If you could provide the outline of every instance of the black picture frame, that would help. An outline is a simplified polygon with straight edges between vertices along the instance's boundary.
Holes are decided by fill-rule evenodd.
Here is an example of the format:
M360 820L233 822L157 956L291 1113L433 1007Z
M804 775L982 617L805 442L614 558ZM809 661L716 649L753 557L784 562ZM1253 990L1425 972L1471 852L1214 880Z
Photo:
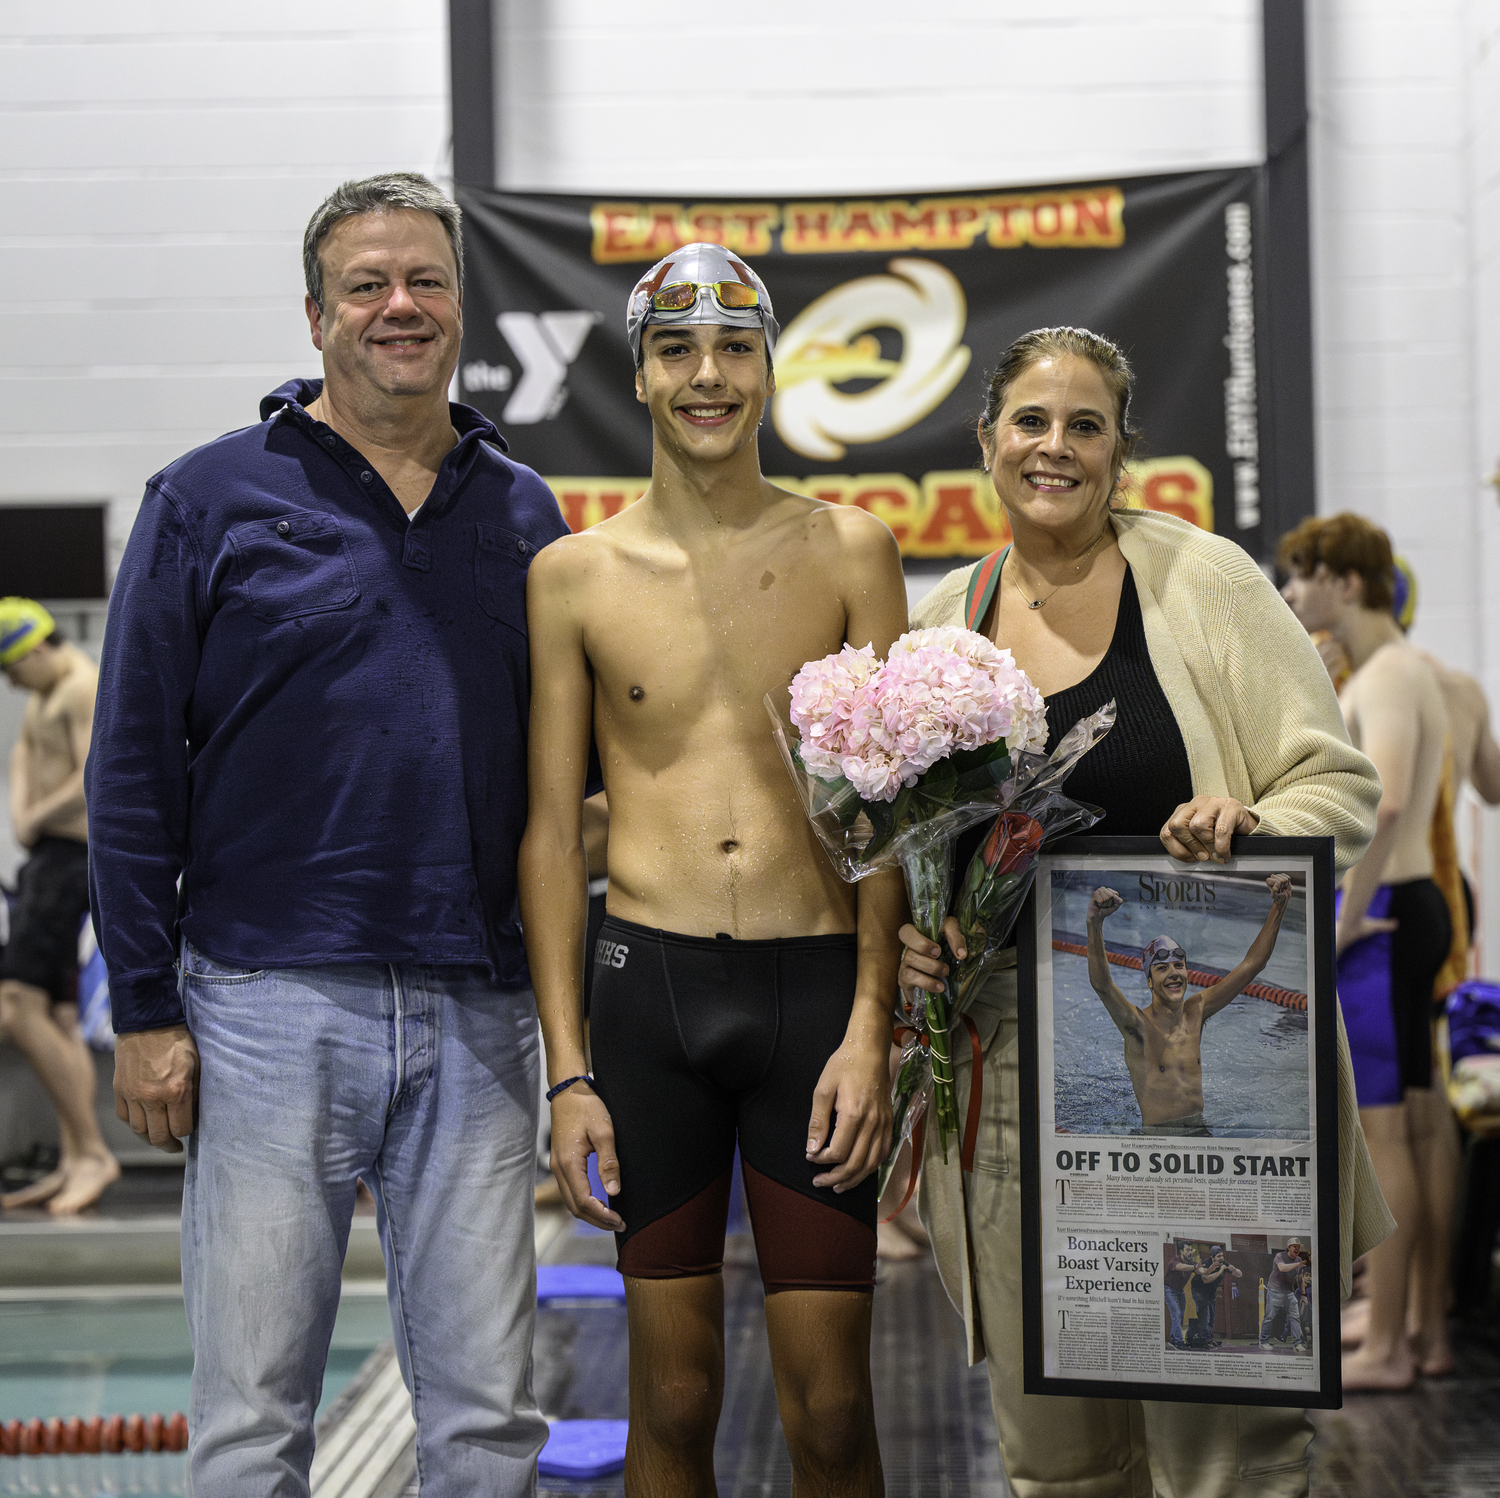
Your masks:
M1040 856L1035 883L1017 923L1020 1067L1024 1390L1029 1394L1336 1409L1341 1405L1338 1161L1337 1020L1335 980L1333 840L1329 838L1235 837L1227 865L1182 863L1168 857L1155 837L1082 837L1064 840ZM1055 1197L1067 1198L1067 1186L1060 1186L1062 1149L1057 1148L1056 1042L1046 1057L1041 1054L1042 1034L1052 1036L1053 949L1078 955L1078 947L1053 935L1046 954L1046 997L1039 997L1039 925L1045 918L1052 933L1059 931L1053 912L1054 873L1132 872L1155 877L1165 869L1183 882L1176 892L1187 892L1188 882L1238 881L1242 901L1249 903L1248 877L1266 875L1279 863L1302 875L1305 906L1303 939L1309 982L1305 997L1306 1034L1311 1042L1305 1068L1309 1084L1307 1141L1288 1144L1295 1156L1277 1154L1274 1158L1315 1161L1311 1230L1296 1225L1292 1234L1264 1230L1264 1216L1251 1226L1262 1230L1237 1235L1224 1221L1204 1221L1203 1241L1252 1241L1250 1249L1228 1252L1225 1257L1255 1263L1253 1240L1298 1237L1311 1237L1312 1356L1279 1348L1262 1353L1257 1328L1255 1349L1212 1342L1199 1350L1179 1349L1169 1336L1175 1313L1165 1305L1164 1278L1171 1226L1192 1226L1167 1222L1158 1206L1152 1223L1130 1226L1131 1239L1122 1241L1114 1225L1122 1219L1105 1215L1096 1218L1092 1238L1082 1231L1065 1242L1160 1242L1161 1254L1152 1271L1156 1312L1164 1324L1159 1369L1153 1374L1148 1366L1151 1355L1139 1329L1147 1323L1144 1296L1093 1289L1097 1285L1126 1286L1140 1291L1147 1281L1143 1274L1132 1280L1104 1277L1063 1276L1064 1286L1089 1286L1088 1290L1047 1291L1043 1265L1044 1235L1051 1221L1049 1250L1058 1245L1056 1217L1064 1208L1042 1207L1044 1180ZM1208 1148L1190 1158L1185 1148L1172 1152L1164 1139L1162 1161L1175 1160L1186 1172L1195 1161L1200 1176L1218 1160L1225 1179L1203 1179L1204 1202L1229 1201L1232 1190L1242 1212L1249 1197L1245 1180L1230 1173L1244 1168L1257 1177L1270 1154L1227 1148L1235 1139L1265 1137L1232 1128L1211 1137L1225 1140L1223 1149ZM1113 1152L1104 1146L1086 1151L1097 1158L1086 1175L1106 1214L1117 1197L1109 1185L1119 1179L1118 1201L1127 1201L1132 1191L1119 1170L1134 1157L1145 1168L1153 1158L1150 1149ZM1091 1328L1099 1325L1098 1310L1104 1308L1108 1342L1100 1345L1096 1331L1072 1332L1065 1374L1061 1344L1069 1307L1051 1302L1070 1298ZM1119 1126L1119 1080L1115 1077L1115 1122L1093 1126L1110 1130L1109 1134L1078 1130L1082 1138L1134 1137ZM1165 901L1169 910L1198 913L1198 930L1211 934L1200 922L1213 920L1201 903ZM1261 1203L1283 1196L1289 1201L1302 1195L1279 1187L1270 1193L1257 1181L1253 1199ZM1274 988L1270 997L1294 1013L1297 994ZM1043 1330L1044 1314L1051 1313L1060 1325L1050 1344ZM1109 962L1133 965L1145 974L1123 945ZM1087 1096L1087 1077L1069 1083L1070 1095ZM1158 1202L1168 1200L1159 1184L1169 1173L1152 1174ZM1041 1154L1044 1140L1056 1151L1044 1172ZM1236 1020L1236 1024L1270 1025L1266 1017ZM1067 1211L1094 1210L1092 1193L1083 1205L1070 1206ZM1061 911L1069 886L1065 877L1056 908ZM1184 1234L1178 1237L1179 1266L1185 1261ZM1048 1118L1042 1119L1043 1094L1052 1102ZM1111 1258L1100 1261L1126 1265L1146 1261ZM1095 1372L1079 1374L1079 1365L1092 1360ZM1245 1107L1265 1106L1264 1097L1253 1096ZM1206 1318L1210 1340L1216 1329L1212 1312ZM1295 1026L1277 1017L1275 1024L1294 1032ZM1137 1118L1141 1118L1140 1091L1135 1092ZM1277 1250L1268 1246L1262 1251L1274 1261ZM1271 985L1252 980L1253 987L1270 990ZM1072 886L1076 912L1079 881ZM1058 1274L1061 1267L1048 1264L1047 1273ZM1088 1252L1070 1263L1091 1261ZM1182 926L1185 916L1166 917ZM1115 1158L1116 1170L1100 1162ZM1076 975L1065 979L1076 987ZM1208 1299L1219 1301L1218 1289ZM1087 1164L1079 1157L1078 1172ZM1143 878L1139 889L1150 889ZM1138 1363L1143 1371L1129 1372Z

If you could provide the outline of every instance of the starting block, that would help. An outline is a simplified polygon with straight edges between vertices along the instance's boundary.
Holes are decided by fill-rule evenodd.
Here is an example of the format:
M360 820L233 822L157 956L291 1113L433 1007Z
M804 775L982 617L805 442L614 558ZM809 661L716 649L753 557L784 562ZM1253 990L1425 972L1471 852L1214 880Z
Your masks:
M539 1265L537 1271L537 1304L543 1306L558 1302L578 1302L624 1304L625 1296L623 1278L616 1269L604 1265L563 1264L559 1265Z
M627 1420L600 1420L583 1419L552 1421L548 1440L539 1457L538 1470L544 1476L574 1479L587 1479L610 1475L623 1469L628 1427Z

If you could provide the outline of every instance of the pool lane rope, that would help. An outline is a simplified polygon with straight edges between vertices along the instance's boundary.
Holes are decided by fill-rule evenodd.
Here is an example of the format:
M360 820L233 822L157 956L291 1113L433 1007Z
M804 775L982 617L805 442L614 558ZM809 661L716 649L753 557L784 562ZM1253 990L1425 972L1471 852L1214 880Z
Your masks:
M1289 1010L1306 1013L1308 997L1303 993L1264 983L1253 982L1244 986L1243 993L1272 1003ZM1226 976L1228 972L1206 968L1188 968L1187 977L1196 986L1204 989ZM1138 971L1142 970L1143 960L1141 955L1106 949L1108 963ZM1054 939L1052 945L1054 950L1085 957L1089 954L1086 944Z
M0 1425L0 1457L101 1454L186 1451L189 1442L186 1415L180 1411L166 1417L159 1413L104 1416L20 1420L15 1419Z

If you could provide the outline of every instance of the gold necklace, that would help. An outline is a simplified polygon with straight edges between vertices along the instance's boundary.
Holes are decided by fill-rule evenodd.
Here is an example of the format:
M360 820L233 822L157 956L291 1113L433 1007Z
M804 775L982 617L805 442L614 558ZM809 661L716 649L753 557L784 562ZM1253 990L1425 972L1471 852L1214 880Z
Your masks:
M1044 597L1032 601L1021 586L1018 574L1013 574L1013 579L1017 590L1026 602L1029 609L1034 611L1043 607L1065 584L1060 584ZM1104 536L1106 531L1102 530L1082 555L1075 565L1075 573L1079 572L1092 553Z

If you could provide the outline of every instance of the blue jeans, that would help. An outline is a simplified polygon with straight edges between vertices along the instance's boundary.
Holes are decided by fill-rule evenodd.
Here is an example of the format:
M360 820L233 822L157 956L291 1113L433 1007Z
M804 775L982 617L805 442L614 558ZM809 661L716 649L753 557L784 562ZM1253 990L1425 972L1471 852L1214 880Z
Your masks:
M1283 1311L1287 1314L1286 1335L1294 1342L1300 1342L1302 1338L1300 1319L1300 1298L1295 1291L1268 1287L1266 1294L1266 1310L1260 1330L1259 1340L1263 1346L1268 1342Z
M1214 1340L1215 1330L1214 1324L1217 1300L1217 1284L1211 1287L1198 1285L1195 1279L1190 1286L1193 1295L1196 1314L1210 1341Z
M1185 1313L1185 1298L1184 1291L1168 1285L1163 1287L1170 1320L1170 1329L1169 1340L1173 1346L1183 1347L1182 1327Z
M417 1459L424 1498L531 1494L547 1428L533 1397L530 1360L535 1304L533 1196L538 1088L537 1026L530 992L498 990L479 969L377 964L253 971L227 969L184 946L182 986L187 1022L201 1056L198 1124L188 1144L183 1220L183 1278L194 1356L190 1411L192 1491L206 1498L307 1498L313 1427L338 1302L358 1176L374 1192L397 1353L418 1426Z

